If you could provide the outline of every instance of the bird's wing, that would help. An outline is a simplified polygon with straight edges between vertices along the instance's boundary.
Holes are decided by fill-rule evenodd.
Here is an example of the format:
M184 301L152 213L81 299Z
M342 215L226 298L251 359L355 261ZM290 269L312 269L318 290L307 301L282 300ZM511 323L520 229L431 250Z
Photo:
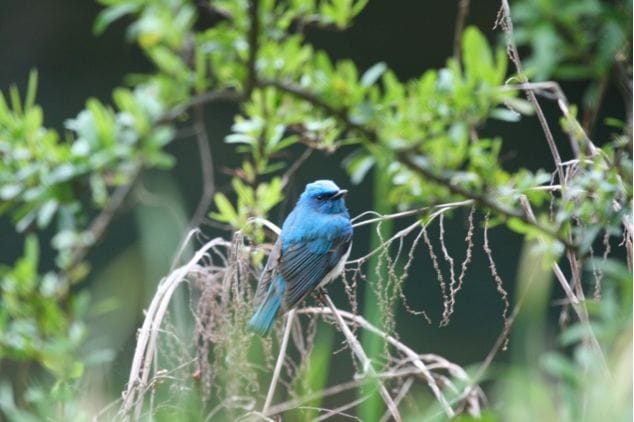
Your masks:
M290 245L280 258L278 270L285 280L287 288L284 306L286 310L292 308L317 286L331 270L335 268L350 246L353 233L346 233L332 240L327 240L323 238L307 239Z
M265 298L274 275L278 267L281 254L281 240L278 236L278 239L274 245L270 253L266 264L258 283L256 290L254 301L256 308Z

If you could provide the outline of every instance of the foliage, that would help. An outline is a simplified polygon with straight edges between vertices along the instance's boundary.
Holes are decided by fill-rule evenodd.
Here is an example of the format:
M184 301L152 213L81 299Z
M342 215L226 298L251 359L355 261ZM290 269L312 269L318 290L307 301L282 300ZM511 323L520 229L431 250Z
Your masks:
M632 37L631 21L632 17L632 1L612 3L595 0L585 0L573 2L560 1L524 0L513 5L513 20L518 28L514 35L518 45L529 45L532 49L532 54L525 62L536 80L559 79L593 79L598 80L607 77L616 57L621 54L627 54L626 49Z
M586 91L583 102L585 107L592 110L602 101L609 83L611 72L626 74L632 47L632 1L609 2L596 0L586 0L571 2L563 0L552 1L532 0L522 0L513 5L513 19L518 28L515 32L515 39L520 46L530 46L532 53L526 60L527 72L537 80L557 79L562 80L592 80ZM589 129L589 123L585 121L585 127Z
M66 120L64 136L43 126L43 110L35 104L37 74L32 72L24 101L14 86L0 100L0 214L10 216L17 231L26 235L24 255L13 265L0 267L0 358L37 364L47 369L62 390L81 377L83 368L76 354L85 332L82 322L87 300L74 286L89 274L85 254L98 241L140 171L153 168L166 169L175 163L164 147L175 137L175 120L188 117L188 111L215 101L237 101L241 109L226 140L243 160L232 172L231 193L215 192L212 218L259 245L267 239L262 223L283 198L288 180L302 163L299 149L329 154L343 148L350 154L344 164L354 184L363 181L372 170L384 177L387 201L419 218L411 228L420 230L405 265L399 260L402 244L390 265L405 275L396 279L389 301L396 300L418 241L435 218L460 206L475 206L486 219L540 243L539 265L548 269L567 258L571 281L564 280L577 320L562 331L559 351L544 355L544 371L557 380L566 399L564 418L578 417L577 401L591 386L582 371L596 371L587 353L596 353L596 339L609 354L618 348L619 336L631 323L631 303L617 303L615 291L628 290L623 275L632 273L605 259L599 264L588 260L602 240L606 259L611 237L623 237L627 252L631 253L632 177L631 134L625 127L599 148L577 120L575 106L565 108L560 124L576 152L572 160L555 163L554 176L543 170L506 169L499 156L504 141L500 136L479 137L480 126L493 119L513 123L528 113L540 113L539 104L518 95L525 87L508 84L526 77L511 70L505 47L490 45L481 31L471 26L461 32L459 57L449 58L444 66L404 82L383 62L362 70L350 59L334 60L308 42L304 28L342 31L349 27L366 6L367 0L325 0L321 1L227 0L194 3L183 0L99 0L105 7L94 24L98 34L119 18L129 18L128 34L155 67L152 73L130 77L130 86L113 89L113 106L91 98L75 118ZM575 2L522 0L513 9L517 44L533 46L527 74L541 78L590 78L599 82L609 78L611 67L629 53L631 2L609 4L593 0ZM225 293L242 301L227 313L203 309L223 320L214 337L198 332L205 347L217 347L215 358L224 396L230 397L258 375L253 367L227 364L226 354L235 350L238 362L246 362L250 338L238 324L246 317L249 289ZM262 256L250 257L242 244L225 257L226 271L242 281L259 269ZM594 303L585 300L582 269L594 263L594 274L618 272ZM50 244L58 253L55 265L42 269L39 239L53 232ZM224 417L232 418L249 406L229 406L221 397L211 404L225 409ZM210 386L201 388L203 397L189 396L185 399L210 406ZM450 297L456 293L453 263L442 243L444 257L452 266ZM388 314L384 321L385 337L398 334ZM13 403L0 393L0 410L8 414ZM324 384L306 363L311 385ZM391 241L381 241L382 254L389 254ZM527 380L510 370L510 382ZM546 388L544 379L536 380L537 389ZM460 203L439 209L435 204ZM259 345L270 352L271 342ZM621 365L619 356L608 364ZM257 389L248 392L259 398Z

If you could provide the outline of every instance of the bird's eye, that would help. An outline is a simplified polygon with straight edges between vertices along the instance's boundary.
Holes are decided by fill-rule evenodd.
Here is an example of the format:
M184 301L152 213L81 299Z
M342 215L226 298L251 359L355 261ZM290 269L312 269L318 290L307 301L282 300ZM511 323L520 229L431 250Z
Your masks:
M316 198L317 200L322 201L326 198L322 195L318 195Z

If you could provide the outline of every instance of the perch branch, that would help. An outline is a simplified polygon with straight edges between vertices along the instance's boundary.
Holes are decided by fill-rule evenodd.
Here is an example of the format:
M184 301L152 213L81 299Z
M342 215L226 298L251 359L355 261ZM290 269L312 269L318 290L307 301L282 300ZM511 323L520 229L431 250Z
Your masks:
M341 315L344 311L338 310L328 295L324 292L323 297L326 304L328 305L330 313L335 319L338 325L345 337L352 351L360 362L364 372L364 375L368 375L373 378L376 374L376 373L370 360L359 342L343 319ZM395 421L402 421L399 411L384 385L379 381L377 380L379 391Z
M344 320L344 318L358 325L372 333L381 337L406 356L411 359L413 365L418 369L432 391L432 392L442 407L447 417L454 417L455 413L447 401L429 370L416 352L392 336L382 331L367 321L362 317L346 311L335 309L331 301L328 308L322 307L311 307L298 310L298 313L317 314L334 316L338 321L338 323L346 326L346 330L351 333Z
M291 309L287 315L285 328L278 356L267 395L261 413L266 414L270 406L273 399L283 364L286 354L288 343L295 314L295 309Z
M408 153L403 151L397 155L397 159L413 171L431 181L448 189L452 192L466 199L472 200L506 218L516 218L533 227L545 234L559 241L568 249L574 249L575 245L568 239L537 221L533 222L528 221L522 213L516 210L510 209L485 196L463 188L455 184L449 179L430 170L416 165ZM349 120L348 111L344 108L336 108L313 93L295 84L273 80L260 80L257 85L264 87L269 86L308 102L340 121L347 129L356 131L362 134L370 144L379 144L378 134L372 129Z

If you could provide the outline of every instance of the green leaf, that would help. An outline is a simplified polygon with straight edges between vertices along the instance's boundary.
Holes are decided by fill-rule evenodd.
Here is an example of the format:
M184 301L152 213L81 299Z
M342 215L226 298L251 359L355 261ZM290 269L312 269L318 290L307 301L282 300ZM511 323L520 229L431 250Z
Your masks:
M15 198L23 190L23 186L19 184L6 184L0 188L0 199L7 201Z
M28 81L27 91L24 108L26 112L33 107L35 103L35 98L37 90L38 78L38 74L36 70L31 70Z
M58 207L58 203L56 199L51 199L44 203L44 204L39 210L37 220L37 224L40 229L44 228L48 226Z
M344 165L349 173L353 184L359 184L365 177L368 172L372 167L375 163L375 159L372 155L359 153L348 156L344 161Z
M214 201L219 212L220 213L212 213L211 216L216 220L232 224L235 224L238 220L238 215L234 207L223 193L216 193L214 196Z
M387 69L387 65L383 62L378 62L367 70L361 77L361 85L364 87L368 87L372 85L385 73Z
M493 62L493 58L491 50L486 39L478 29L473 26L468 26L463 33L462 48L462 53L466 75L471 79L478 80L491 80L490 76L494 75L495 70Z
M99 35L112 23L116 20L125 15L135 12L138 8L138 4L133 3L124 3L109 7L106 9L100 12L95 20L93 27L93 34Z
M490 111L490 116L495 119L508 122L518 122L522 116L520 114L512 110L505 108L498 107Z

